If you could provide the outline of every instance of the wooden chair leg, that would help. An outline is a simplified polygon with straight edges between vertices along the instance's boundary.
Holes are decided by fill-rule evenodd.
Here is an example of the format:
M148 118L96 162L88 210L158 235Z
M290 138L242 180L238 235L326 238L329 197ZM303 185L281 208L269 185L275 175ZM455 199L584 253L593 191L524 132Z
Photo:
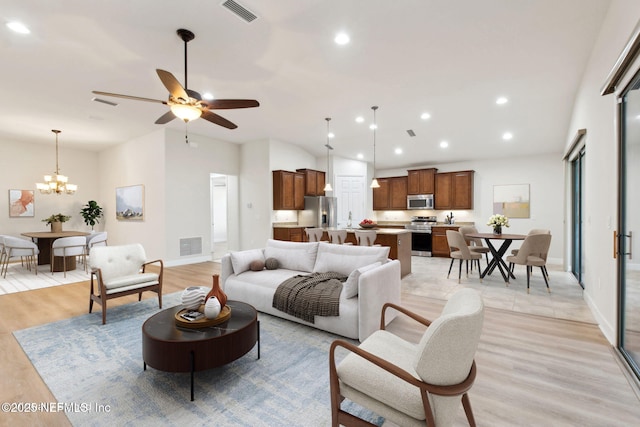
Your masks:
M469 398L467 393L464 393L462 397L462 402L465 413L470 427L476 427L476 424L474 416L472 410Z

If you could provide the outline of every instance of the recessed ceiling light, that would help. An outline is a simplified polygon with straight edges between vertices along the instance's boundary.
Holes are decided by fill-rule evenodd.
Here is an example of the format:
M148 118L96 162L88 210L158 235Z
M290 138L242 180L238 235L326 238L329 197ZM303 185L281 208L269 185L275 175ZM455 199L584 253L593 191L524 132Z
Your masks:
M362 158L363 160L364 156L362 153L358 153L357 156L357 158L361 160Z
M425 112L426 113L422 113L420 117L422 118L420 119L426 120L432 117L431 116L429 113Z
M342 32L337 34L334 39L335 43L339 45L344 45L349 43L350 42L350 38L348 34Z
M505 97L500 97L496 99L496 104L501 105L506 104L508 101L509 100Z
M509 132L505 132L502 136L503 139L506 140L511 140L513 138L513 134Z
M376 124L372 124L368 127L372 130L377 129L377 125Z
M358 123L362 123L364 122L364 118L361 116L357 116L359 117L356 117L355 121Z
M400 148L395 148L394 153L398 155L403 153L403 150Z
M28 34L31 32L30 31L25 25L21 23L16 21L13 21L6 24L8 28L20 34Z
M202 96L202 98L208 100L212 100L214 99L214 95L213 94L209 92L205 92Z
M335 136L335 134L331 132L329 132L327 136L329 137L327 138L334 138Z
M441 141L440 143L440 147L443 148L447 148L449 145L447 141Z

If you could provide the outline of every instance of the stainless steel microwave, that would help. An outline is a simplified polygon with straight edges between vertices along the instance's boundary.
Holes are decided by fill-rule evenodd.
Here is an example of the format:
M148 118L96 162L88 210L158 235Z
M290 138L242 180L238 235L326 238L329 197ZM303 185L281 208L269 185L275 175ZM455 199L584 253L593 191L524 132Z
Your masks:
M424 195L407 195L407 210L430 209L434 209L434 194L426 194Z

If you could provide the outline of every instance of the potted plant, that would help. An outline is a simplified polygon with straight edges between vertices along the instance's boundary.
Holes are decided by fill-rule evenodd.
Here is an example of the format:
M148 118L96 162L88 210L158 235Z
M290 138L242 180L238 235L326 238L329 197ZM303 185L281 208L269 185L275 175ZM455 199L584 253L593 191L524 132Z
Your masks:
M70 220L71 216L66 215L59 213L58 214L54 214L42 220L44 223L45 221L48 226L50 223L52 232L62 232L62 223Z
M80 212L86 225L91 226L92 232L95 225L99 223L99 218L103 217L103 212L102 208L98 205L96 201L90 199L83 207Z

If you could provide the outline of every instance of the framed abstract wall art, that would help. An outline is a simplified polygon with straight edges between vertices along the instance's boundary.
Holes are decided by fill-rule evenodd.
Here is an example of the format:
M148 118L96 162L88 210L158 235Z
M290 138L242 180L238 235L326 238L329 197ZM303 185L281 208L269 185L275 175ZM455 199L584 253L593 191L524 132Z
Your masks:
M516 185L494 185L493 190L493 213L505 215L509 218L530 218L530 193L529 184L518 184Z
M116 189L116 220L135 221L139 221L144 220L144 185L132 185L134 186L118 187Z
M34 217L34 190L23 190L11 189L9 192L9 217L13 218L20 217Z

